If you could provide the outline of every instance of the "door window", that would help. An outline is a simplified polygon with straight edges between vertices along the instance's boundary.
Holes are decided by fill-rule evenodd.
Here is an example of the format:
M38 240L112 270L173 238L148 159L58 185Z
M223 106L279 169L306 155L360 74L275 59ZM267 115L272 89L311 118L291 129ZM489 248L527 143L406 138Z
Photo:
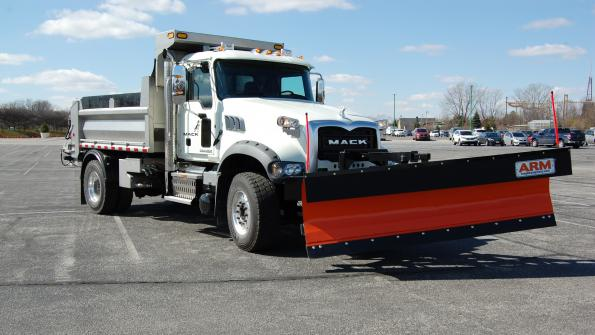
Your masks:
M212 107L212 95L210 75L208 68L206 70L202 68L196 68L192 73L192 79L191 100L199 101L201 103L202 107L207 109Z

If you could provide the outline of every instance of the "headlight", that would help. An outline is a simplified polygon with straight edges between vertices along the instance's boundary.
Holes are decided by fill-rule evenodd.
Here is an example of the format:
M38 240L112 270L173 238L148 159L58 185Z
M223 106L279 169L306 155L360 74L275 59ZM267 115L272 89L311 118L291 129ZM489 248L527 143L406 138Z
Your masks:
M292 118L284 116L282 116L277 119L277 123L279 127L290 129L294 129L298 128L300 124L299 120Z
M305 170L305 167L303 163L289 162L282 162L278 161L270 164L269 170L271 174L274 178L278 178L292 176L298 176L302 175Z

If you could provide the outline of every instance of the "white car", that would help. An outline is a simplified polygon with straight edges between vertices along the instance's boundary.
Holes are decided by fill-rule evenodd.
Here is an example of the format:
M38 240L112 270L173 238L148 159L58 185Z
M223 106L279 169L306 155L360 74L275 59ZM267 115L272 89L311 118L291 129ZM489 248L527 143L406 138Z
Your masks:
M516 146L523 145L528 145L527 138L527 137L524 133L520 132L506 132L504 135L503 140L505 145L512 145Z
M595 144L595 129L590 129L585 132L585 145L594 144Z
M453 144L462 146L463 145L473 145L477 146L478 144L478 136L474 135L473 134L470 130L456 130L453 135Z
M393 132L394 128L389 126L389 128L388 126L385 130L385 135L391 135L395 134Z
M434 130L430 132L430 137L440 137L440 131L438 130Z
M401 137L407 136L406 135L406 130L402 129L396 129L394 132L394 136Z

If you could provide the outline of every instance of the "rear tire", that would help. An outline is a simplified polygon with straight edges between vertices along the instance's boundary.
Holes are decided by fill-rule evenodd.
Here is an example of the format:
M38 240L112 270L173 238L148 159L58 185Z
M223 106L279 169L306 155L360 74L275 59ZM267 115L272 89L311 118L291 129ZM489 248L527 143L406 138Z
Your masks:
M252 172L244 172L236 175L232 180L227 199L227 218L230 234L238 247L243 250L251 252L260 251L264 250L270 247L278 230L278 226L280 218L279 211L279 205L276 196L274 184L269 180L263 176Z
M118 190L117 186L112 178L107 178L107 173L104 165L97 160L93 160L86 165L84 173L83 188L85 199L91 210L98 214L112 214L116 208L118 200Z

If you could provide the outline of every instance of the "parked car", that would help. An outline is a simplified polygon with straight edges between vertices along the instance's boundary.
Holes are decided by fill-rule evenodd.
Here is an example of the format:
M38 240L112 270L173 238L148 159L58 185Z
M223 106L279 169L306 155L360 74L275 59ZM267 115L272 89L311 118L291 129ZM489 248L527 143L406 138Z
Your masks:
M415 128L413 131L413 140L430 140L430 137L428 132L426 128Z
M440 130L440 136L443 137L450 137L449 135L449 131L445 130Z
M470 130L456 130L453 135L453 144L456 145L473 145L477 146L478 144L478 137L474 135L473 134Z
M485 132L480 134L478 138L478 142L480 145L483 144L487 146L492 146L497 145L504 146L504 142L503 140L497 132Z
M578 148L584 144L585 140L585 133L579 130L572 130L569 128L558 128L558 139L559 137L558 145L559 147L572 146L575 148ZM531 145L535 147L540 146L556 146L555 132L555 128L548 128L540 131L532 137Z
M394 136L401 137L407 136L406 135L406 131L403 129L396 129L394 132Z
M386 128L385 131L385 135L393 135L394 129L394 128L390 126Z
M515 146L524 145L528 145L527 138L527 136L522 132L519 131L515 132L509 132L505 133L503 140L505 145L511 145Z
M440 137L440 131L438 130L432 130L430 133L430 137Z
M594 129L590 129L585 132L585 141L586 145L593 144L595 144L595 131Z
M412 136L412 132L413 131L409 130L404 131L406 132L406 136Z
M459 127L452 127L454 128L450 128L449 133L449 140L453 140L454 131L462 129Z
M485 133L486 131L485 129L481 128L477 128L473 130L473 135L478 136L478 138L481 133Z

